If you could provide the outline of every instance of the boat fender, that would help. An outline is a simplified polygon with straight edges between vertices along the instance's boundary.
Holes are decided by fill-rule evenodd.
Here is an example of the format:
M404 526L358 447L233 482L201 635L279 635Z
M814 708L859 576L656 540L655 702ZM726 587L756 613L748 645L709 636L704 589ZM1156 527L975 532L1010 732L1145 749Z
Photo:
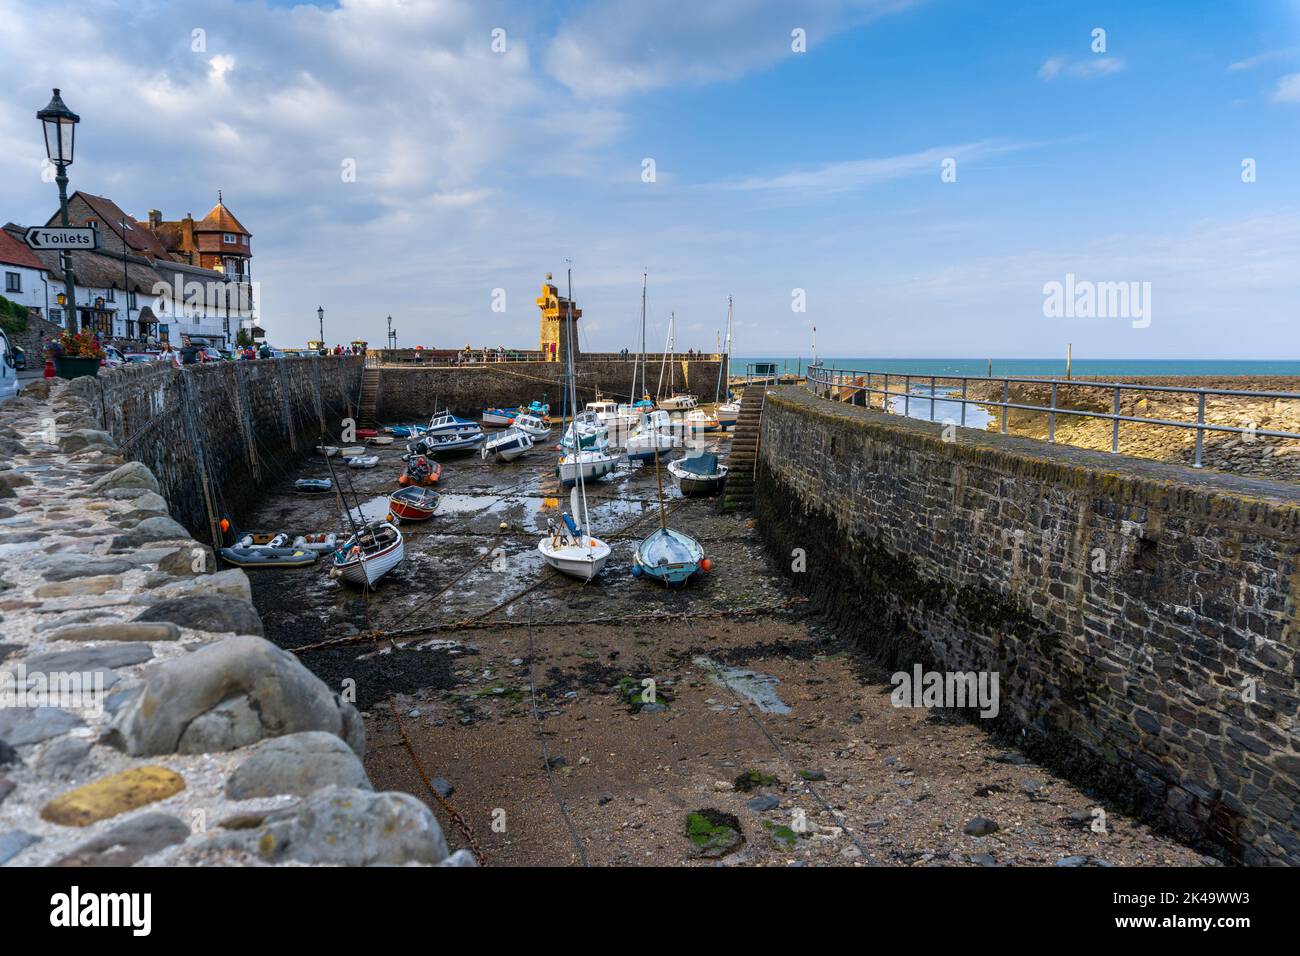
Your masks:
M634 564L631 571L633 577L638 578L642 576L643 570L640 564Z
M712 570L713 565L711 559L705 558L700 562L700 567L703 571L708 572Z
M578 536L579 530L571 516L566 513L562 515L564 523L574 536Z

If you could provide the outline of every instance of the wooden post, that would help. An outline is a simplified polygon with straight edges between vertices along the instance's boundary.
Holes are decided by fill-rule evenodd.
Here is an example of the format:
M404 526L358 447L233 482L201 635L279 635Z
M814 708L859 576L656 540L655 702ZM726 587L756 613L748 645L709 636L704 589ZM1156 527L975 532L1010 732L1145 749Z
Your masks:
M1067 381L1071 379L1072 351L1072 343L1067 343L1067 350L1066 377Z

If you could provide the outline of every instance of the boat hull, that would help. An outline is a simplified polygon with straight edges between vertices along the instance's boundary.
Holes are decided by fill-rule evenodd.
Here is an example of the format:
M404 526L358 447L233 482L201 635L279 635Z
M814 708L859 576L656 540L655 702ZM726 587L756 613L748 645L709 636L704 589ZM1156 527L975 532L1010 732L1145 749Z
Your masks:
M221 550L221 558L229 564L246 569L289 569L306 567L315 563L318 557L316 551L299 548L283 548L253 547L249 548L229 547Z
M599 574L607 562L611 553L610 546L596 539L587 538L582 545L557 543L550 538L543 538L538 545L538 549L547 564L564 574L583 580L589 581Z
M396 540L386 548L366 556L363 560L354 556L340 562L338 551L330 574L358 586L372 586L404 559L404 538L395 526L388 525L396 532Z
M706 475L700 475L685 470L679 467L679 462L669 462L668 469L670 473L677 481L682 494L689 497L703 497L716 496L721 490L725 483L727 472L726 466L720 465L717 472Z
M562 484L567 487L576 485L580 472L583 481L597 480L606 476L613 471L618 459L611 456L600 456L584 455L578 462L562 460L557 466L556 472Z
M406 521L420 521L430 519L436 510L438 501L437 495L431 492L424 494L409 494L410 489L394 493L389 496L390 510L396 517Z

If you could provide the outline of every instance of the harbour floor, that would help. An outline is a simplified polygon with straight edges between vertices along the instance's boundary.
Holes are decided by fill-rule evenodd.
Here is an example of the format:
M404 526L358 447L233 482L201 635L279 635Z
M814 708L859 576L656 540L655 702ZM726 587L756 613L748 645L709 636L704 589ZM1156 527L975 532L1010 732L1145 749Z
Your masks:
M470 845L446 807L463 819L489 866L493 865L795 865L1194 865L1210 861L1045 770L952 712L893 707L888 676L819 622L763 548L751 518L719 514L713 500L681 498L665 473L669 525L700 539L714 567L684 589L671 591L630 574L632 550L659 521L654 467L622 462L614 474L589 486L593 531L614 546L606 571L586 585L545 568L536 542L569 499L555 478L555 451L543 444L510 465L484 461L476 454L444 461L439 512L428 522L405 525L408 558L368 595L330 579L324 567L249 573L268 639L292 650L333 688L354 693L368 732L366 768L377 790L404 790L431 804L454 848ZM251 527L294 532L342 529L338 499L294 494L294 478L328 476L325 460L317 455L278 479L256 509ZM377 449L379 467L339 475L369 516L381 517L400 470L400 444ZM687 821L706 821L707 834L692 841ZM716 832L714 825L737 828L744 841ZM729 439L717 435L710 441L725 454Z

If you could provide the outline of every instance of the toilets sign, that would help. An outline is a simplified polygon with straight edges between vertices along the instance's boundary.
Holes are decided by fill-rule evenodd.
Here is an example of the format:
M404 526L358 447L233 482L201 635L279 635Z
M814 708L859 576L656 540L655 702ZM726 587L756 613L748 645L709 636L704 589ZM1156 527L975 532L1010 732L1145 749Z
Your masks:
M98 233L93 227L31 227L26 232L24 238L27 245L34 250L93 250L98 248Z

